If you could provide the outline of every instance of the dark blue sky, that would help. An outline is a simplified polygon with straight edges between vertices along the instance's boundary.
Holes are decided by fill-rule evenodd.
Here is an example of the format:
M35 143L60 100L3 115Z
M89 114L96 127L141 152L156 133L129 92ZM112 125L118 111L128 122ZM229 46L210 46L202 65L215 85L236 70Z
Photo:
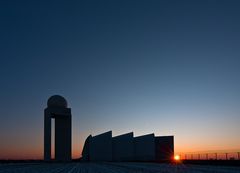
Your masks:
M84 140L90 133L94 135L112 129L114 135L132 131L139 135L153 132L157 135L175 135L175 142L176 151L232 149L240 148L240 140L236 139L239 131L240 111L240 16L240 1L229 0L167 1L63 1L16 1L2 0L0 4L0 74L1 80L0 91L0 137L1 141L0 150L0 158L13 157L42 157L43 131L43 113L48 97L55 94L63 95L68 101L73 113L73 138L74 156L79 155ZM15 155L9 151L15 149Z

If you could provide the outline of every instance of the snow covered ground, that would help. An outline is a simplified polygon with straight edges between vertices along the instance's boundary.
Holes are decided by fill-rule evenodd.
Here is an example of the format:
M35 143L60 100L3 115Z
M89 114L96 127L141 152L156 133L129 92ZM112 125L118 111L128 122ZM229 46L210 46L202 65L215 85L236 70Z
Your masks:
M60 163L22 163L18 164L0 164L0 173L240 173L240 167L233 167L215 166L193 165L185 165L181 164L175 165L167 164L145 163L70 163L66 164Z

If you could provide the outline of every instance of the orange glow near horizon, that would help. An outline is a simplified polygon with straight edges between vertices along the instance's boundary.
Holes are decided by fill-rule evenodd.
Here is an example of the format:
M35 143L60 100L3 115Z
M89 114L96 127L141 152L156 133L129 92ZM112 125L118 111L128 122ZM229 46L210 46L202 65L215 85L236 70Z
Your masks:
M175 155L174 158L175 161L179 161L181 159L179 155Z
M0 160L6 160L4 159L11 160L32 160L30 159L37 160L42 160L43 158L43 149L42 147L37 149L33 148L24 148L18 147L16 148L12 147L7 148L9 149L2 150L0 151L1 155L0 156ZM197 153L199 154L204 153L208 153L206 152L212 153L216 151L203 151L202 149L202 153L200 150L195 150L195 152L191 152L194 150L186 150L184 151L178 151L174 152L181 153L174 156L174 160L176 161L181 160L180 154L181 156L184 156L185 154L194 153L192 154ZM80 158L83 146L80 144L81 145L75 144L73 144L72 157L74 159ZM217 150L216 152L220 153L229 152L239 152L239 150ZM220 154L219 156L221 156Z
M1 141L0 154L0 159L4 160L5 159L15 160L34 159L39 160L43 159L43 137L41 132L39 129L39 134L34 136L27 135L21 138L20 137L21 135L17 136L13 135L6 140ZM231 140L223 140L225 141L219 139L215 141L214 142L212 138L202 137L200 141L200 139L193 139L189 142L186 138L190 136L184 136L178 135L174 135L175 142L174 147L175 154L179 155L180 159L184 159L185 154L194 153L198 154L205 153L209 153L216 152L220 153L231 152L240 152L239 143L239 139ZM75 159L80 158L82 150L84 143L84 141L90 132L81 132L81 134L79 137L78 133L73 134L72 139L72 158ZM160 133L155 135L161 135ZM217 142L220 145L216 145ZM124 132L119 132L120 134ZM27 141L32 141L31 143Z
M33 145L22 142L21 145L16 145L16 143L6 144L8 143L3 144L0 149L0 159L20 160L29 159L34 159L38 160L39 159L43 159L43 145L40 145L44 142L40 140ZM237 149L228 148L227 146L217 147L206 146L208 145L204 143L194 145L194 147L187 144L183 148L184 144L182 143L175 143L175 153L177 153L178 154L174 156L174 160L178 160L178 157L181 161L181 155L184 159L185 154L194 153L200 154L203 153L211 153L216 152L220 153L231 152L239 152L240 150L236 148ZM80 139L76 136L74 135L72 147L72 158L75 159L80 158L83 146L83 143L80 141L83 139ZM78 139L79 140L74 140L74 139Z
M30 150L17 148L16 149L12 148L10 150L10 148L7 150L1 151L0 160L42 160L43 158L43 153L42 149L37 150L29 149ZM80 158L81 156L81 146L76 149L77 148L73 148L72 154L72 158L75 159Z
M17 142L14 142L13 138L18 139L18 137L13 136L15 137L9 138L12 139L11 142L1 141L0 154L0 160L42 160L43 158L43 137L39 135L40 136L35 136L34 139L27 136L26 138ZM72 151L72 158L75 159L80 158L83 146L81 143L81 140L75 140L79 137L76 135L73 136ZM29 140L34 141L33 143L29 143L25 141Z

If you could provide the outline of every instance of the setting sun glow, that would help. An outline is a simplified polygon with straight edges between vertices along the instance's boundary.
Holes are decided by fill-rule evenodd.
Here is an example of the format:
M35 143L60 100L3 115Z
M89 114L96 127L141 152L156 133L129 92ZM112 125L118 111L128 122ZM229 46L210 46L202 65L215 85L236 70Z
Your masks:
M180 156L179 155L175 155L177 156L174 156L174 160L179 161L180 160Z

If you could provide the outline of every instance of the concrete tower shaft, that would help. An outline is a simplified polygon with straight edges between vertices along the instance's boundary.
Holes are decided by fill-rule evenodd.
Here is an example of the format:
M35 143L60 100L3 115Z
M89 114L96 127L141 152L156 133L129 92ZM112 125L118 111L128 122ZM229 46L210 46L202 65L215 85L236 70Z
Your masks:
M46 161L50 161L51 159L51 119L54 118L55 120L55 160L58 161L70 161L71 159L71 139L72 127L71 129L72 124L71 115L71 109L67 107L67 101L63 97L58 95L54 95L48 99L48 106L44 111L44 160Z

